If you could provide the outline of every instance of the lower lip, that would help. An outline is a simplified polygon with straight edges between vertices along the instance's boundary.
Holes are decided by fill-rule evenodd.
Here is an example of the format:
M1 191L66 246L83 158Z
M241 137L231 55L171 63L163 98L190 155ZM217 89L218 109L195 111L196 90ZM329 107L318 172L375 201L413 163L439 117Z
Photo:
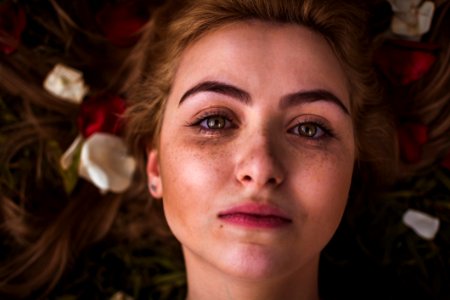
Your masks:
M256 228L278 228L283 227L288 225L292 222L288 219L276 216L268 215L262 215L243 213L229 213L231 214L220 215L219 218L223 221L231 224L245 227Z

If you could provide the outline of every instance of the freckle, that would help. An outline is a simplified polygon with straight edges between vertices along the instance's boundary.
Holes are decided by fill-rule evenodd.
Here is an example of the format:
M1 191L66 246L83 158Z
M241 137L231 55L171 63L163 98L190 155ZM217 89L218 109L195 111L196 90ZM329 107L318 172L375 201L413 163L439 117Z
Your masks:
M223 228L223 224L219 224L221 225L218 227Z

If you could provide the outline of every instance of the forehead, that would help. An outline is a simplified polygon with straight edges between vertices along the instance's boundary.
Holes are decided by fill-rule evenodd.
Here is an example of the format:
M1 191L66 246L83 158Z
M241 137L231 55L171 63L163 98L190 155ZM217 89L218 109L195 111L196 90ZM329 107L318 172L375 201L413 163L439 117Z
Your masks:
M203 80L221 80L240 86L252 93L259 93L268 96L278 97L277 93L289 93L304 89L323 89L331 91L349 105L349 95L347 78L338 60L326 40L319 34L299 25L274 23L259 21L243 21L225 25L207 33L186 48L182 54L178 68L176 72L173 86L174 90L185 90Z

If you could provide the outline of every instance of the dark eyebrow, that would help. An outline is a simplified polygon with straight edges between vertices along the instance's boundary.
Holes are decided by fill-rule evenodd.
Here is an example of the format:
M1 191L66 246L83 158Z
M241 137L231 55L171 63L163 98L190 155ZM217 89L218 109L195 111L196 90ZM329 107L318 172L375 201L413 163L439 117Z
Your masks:
M280 108L287 108L291 106L319 101L327 101L336 104L342 111L348 115L350 115L349 111L340 99L332 93L326 90L320 89L316 89L312 90L300 91L282 97L280 104ZM251 98L249 93L237 87L224 83L216 81L204 81L194 86L184 93L179 102L179 106L188 98L200 92L213 92L229 96L240 101L248 105L251 103Z
M250 97L249 93L234 86L228 84L215 81L206 81L198 84L186 91L181 98L179 102L179 105L189 97L201 92L213 92L229 96L238 100L246 104L250 104Z
M285 96L281 99L280 104L280 108L285 108L305 103L320 101L325 101L333 103L337 105L345 114L350 115L348 108L347 108L339 98L329 91L320 89L312 90L301 91L291 94Z

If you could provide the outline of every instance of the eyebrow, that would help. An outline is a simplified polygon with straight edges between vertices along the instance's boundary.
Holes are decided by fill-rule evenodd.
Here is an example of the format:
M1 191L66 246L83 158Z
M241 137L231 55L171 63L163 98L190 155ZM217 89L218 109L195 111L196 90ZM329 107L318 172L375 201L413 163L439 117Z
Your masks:
M342 100L341 100L336 96L332 93L326 90L320 89L301 91L287 95L282 98L280 102L280 108L287 108L293 106L299 105L305 103L309 103L319 101L326 101L334 104L338 106L345 114L350 115L348 108L344 105Z
M229 96L242 102L247 105L251 103L249 93L241 89L234 86L228 84L215 81L206 81L198 84L191 88L183 94L179 102L179 106L183 102L188 98L198 93L203 92L213 92L224 95Z
M345 114L350 115L349 111L340 99L332 93L323 89L312 89L314 90L299 91L282 97L279 106L284 109L293 106L320 101L326 101L337 105ZM232 85L216 81L204 81L187 90L180 99L179 106L188 98L196 94L203 92L212 92L228 96L241 102L247 105L251 105L251 98L249 93L239 88Z

